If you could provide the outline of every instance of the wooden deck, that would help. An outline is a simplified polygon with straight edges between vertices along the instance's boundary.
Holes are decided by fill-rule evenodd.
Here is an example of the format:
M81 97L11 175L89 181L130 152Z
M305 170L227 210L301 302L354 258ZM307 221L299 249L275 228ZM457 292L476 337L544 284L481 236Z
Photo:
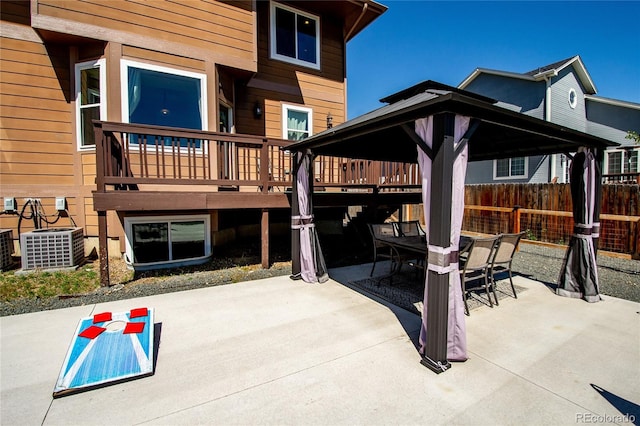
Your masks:
M93 195L93 204L98 216L98 226L102 285L109 285L107 242L107 212L170 212L211 211L229 209L255 209L261 213L262 266L269 267L269 210L290 208L294 158L286 148L292 141L252 135L202 131L123 123L94 121L96 148L96 189ZM317 157L314 162L314 206L319 207L378 206L383 207L419 203L421 199L419 168L417 164L386 162L330 157Z
M293 159L286 148L292 141L256 136L105 122L96 122L97 188L94 194L94 206L97 211L203 210L247 208L286 208L290 206ZM420 178L417 164L372 161L318 156L314 164L315 185L314 200L318 206L338 206L420 202Z

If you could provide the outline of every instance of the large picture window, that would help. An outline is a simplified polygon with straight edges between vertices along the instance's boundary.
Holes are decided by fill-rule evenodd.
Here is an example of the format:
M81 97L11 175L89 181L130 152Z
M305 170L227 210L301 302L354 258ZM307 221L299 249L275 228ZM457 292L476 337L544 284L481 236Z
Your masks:
M199 130L207 130L206 91L206 75L190 72L174 70L169 68L122 60L122 100L123 122L154 125Z
M494 171L493 175L496 180L502 179L519 178L527 178L527 164L526 157L513 157L515 158L500 159L494 160Z
M316 69L320 69L320 56L319 17L276 3L271 3L271 57L280 60Z
M95 138L92 120L106 120L106 100L105 96L106 90L105 84L106 78L105 74L104 59L100 60L75 64L76 100L76 129L78 148L95 148Z
M284 104L282 113L283 117L283 139L298 141L311 136L312 132L312 110L308 108L297 106L288 105Z
M209 217L204 215L193 215L189 216L169 217L155 217L125 218L125 226L127 242L127 260L136 266L141 265L151 266L181 262L190 263L195 260L204 260L211 254Z

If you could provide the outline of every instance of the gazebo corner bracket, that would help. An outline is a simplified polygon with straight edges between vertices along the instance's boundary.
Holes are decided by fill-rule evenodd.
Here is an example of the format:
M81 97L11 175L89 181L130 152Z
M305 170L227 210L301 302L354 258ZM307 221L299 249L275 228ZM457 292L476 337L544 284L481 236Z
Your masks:
M439 374L449 369L451 365L449 361L444 361L444 363L441 361L434 361L427 357L423 356L420 363L428 368L437 374Z
M434 155L433 150L416 134L415 130L410 127L407 123L403 123L401 127L410 139L419 146L433 162Z

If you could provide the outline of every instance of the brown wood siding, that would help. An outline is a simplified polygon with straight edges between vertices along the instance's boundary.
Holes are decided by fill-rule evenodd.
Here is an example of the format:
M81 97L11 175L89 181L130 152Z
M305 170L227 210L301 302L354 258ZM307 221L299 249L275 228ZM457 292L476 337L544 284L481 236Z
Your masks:
M189 70L203 73L205 70L205 61L172 55L160 52L151 51L146 49L142 49L130 46L122 46L122 54L123 58L132 59L141 59L146 62L158 65L164 65L173 68L177 67L181 69Z
M75 144L72 126L72 115L70 105L68 55L65 49L49 47L33 42L8 38L3 38L0 48L2 60L2 79L0 83L0 129L0 140L2 144L0 160L0 179L4 185L39 184L73 185L73 151Z
M252 10L217 1L173 1L111 0L107 2L100 0L76 0L72 1L50 0L39 0L37 15L81 24L73 30L82 34L84 24L87 32L96 27L131 34L158 41L164 41L214 52L220 55L254 61L254 19ZM131 44L136 45L136 38L131 36ZM87 33L78 35L91 37L95 35Z
M346 120L346 87L344 71L345 67L344 60L345 55L341 24L335 20L321 17L321 48L320 57L321 69L317 70L270 59L269 45L270 34L269 21L270 8L268 2L259 2L257 6L258 18L258 72L246 87L241 87L238 91L236 106L237 130L241 133L263 134L268 137L282 138L282 103L312 108L313 114L313 134L326 129L327 114L331 112L334 126ZM253 110L257 101L264 110L263 117L258 119L254 117Z
M30 1L26 0L2 0L0 3L0 15L3 21L12 22L18 24L30 25Z

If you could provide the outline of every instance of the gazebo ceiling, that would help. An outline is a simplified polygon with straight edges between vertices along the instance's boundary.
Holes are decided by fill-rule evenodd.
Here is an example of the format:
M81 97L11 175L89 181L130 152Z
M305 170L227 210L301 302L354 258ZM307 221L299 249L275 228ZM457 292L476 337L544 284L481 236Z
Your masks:
M438 83L427 81L386 98L392 103L310 137L286 148L295 151L311 148L314 154L375 160L417 162L417 153L413 121L417 119L440 113L451 113L469 116L479 121L479 126L469 141L469 161L475 161L513 157L575 152L581 146L589 146L601 149L619 144L610 141L494 105L494 100Z

